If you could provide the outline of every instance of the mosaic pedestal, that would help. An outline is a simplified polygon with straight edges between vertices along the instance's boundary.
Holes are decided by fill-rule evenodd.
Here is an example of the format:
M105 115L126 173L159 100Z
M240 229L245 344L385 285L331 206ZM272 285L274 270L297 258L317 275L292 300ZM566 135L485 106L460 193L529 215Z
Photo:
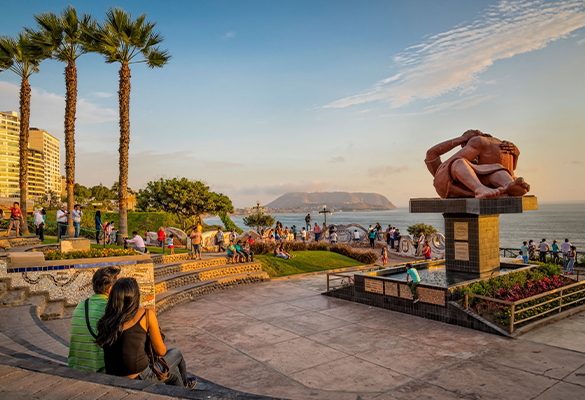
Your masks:
M446 270L473 273L485 276L499 270L500 261L499 252L499 214L520 213L526 210L537 210L537 199L533 196L526 197L487 199L410 199L410 213L443 213L445 224L445 254Z

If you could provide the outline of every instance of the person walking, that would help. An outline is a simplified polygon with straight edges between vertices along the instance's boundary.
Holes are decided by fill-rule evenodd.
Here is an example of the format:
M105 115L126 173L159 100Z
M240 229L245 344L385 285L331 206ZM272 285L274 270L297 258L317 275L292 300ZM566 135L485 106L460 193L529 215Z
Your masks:
M315 242L318 242L320 238L321 232L322 232L321 227L317 224L319 223L315 223L314 230L314 238Z
M368 233L368 237L370 242L370 246L373 250L375 248L376 232L374 229L370 229Z
M198 259L201 260L201 247L202 235L200 231L196 229L195 229L191 232L190 236L191 240L192 251L194 255L194 259Z
M521 247L522 256L523 262L524 264L528 264L528 248L527 243L528 242L524 241L522 246Z
M97 245L98 244L100 244L100 232L103 228L103 225L101 219L101 211L97 210L94 217L95 226L96 234L95 236Z
M568 260L567 254L571 249L572 246L567 237L564 242L561 246L561 251L563 255L563 267L566 268L567 268Z
M559 255L559 246L556 239L554 239L551 247L552 251L553 263L558 264L560 260Z
M61 209L57 211L56 217L57 225L58 223L59 238L66 235L67 229L67 218L68 214L67 209L67 205L65 204L63 205L62 205Z
M78 239L80 231L81 224L81 220L83 213L79 204L76 204L73 209L71 213L71 215L75 232L74 237Z
M34 215L34 223L36 230L35 234L40 237L39 238L42 243L44 240L44 226L45 226L43 217L41 209L36 209Z
M224 244L224 234L222 231L221 227L218 227L218 229L215 235L216 243L219 252L222 252L226 250L226 248Z
M0 207L6 208L10 210L11 214L9 221L9 226L7 232L7 237L8 237L12 228L14 228L16 232L16 237L20 236L19 235L20 229L20 223L21 219L24 226L25 221L21 210L18 202L14 202L13 207L9 207L2 205Z
M541 242L540 242L538 246L539 252L539 261L542 263L546 263L546 256L548 251L550 251L550 247L545 238L543 238Z
M572 245L570 249L567 253L567 257L568 261L567 268L565 274L571 274L571 276L574 272L574 265L576 258L576 247Z

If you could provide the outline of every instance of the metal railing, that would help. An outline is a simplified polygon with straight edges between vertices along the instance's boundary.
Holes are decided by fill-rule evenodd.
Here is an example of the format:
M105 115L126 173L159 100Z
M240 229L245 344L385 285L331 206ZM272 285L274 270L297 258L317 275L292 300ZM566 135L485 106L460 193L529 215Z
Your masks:
M521 249L511 248L500 248L500 256L504 258L517 258ZM560 251L555 254L552 250L546 252L547 259L554 263L556 261L557 263L562 265L563 261L563 255ZM575 263L585 262L585 252L576 251L576 258ZM534 255L531 261L538 261L539 259L540 252L538 249L534 251Z
M574 296L574 295L585 292L585 281L582 282L578 282L536 295L519 300L513 302L466 292L465 295L465 308L469 311L469 297L473 297L500 304L511 307L510 313L509 332L513 333L515 325L525 322L552 312L558 309L558 313L562 312L563 307L567 308L570 305L585 301L585 296L566 303L562 303L565 298ZM532 309L551 303L556 301L560 302L558 306L548 309L526 318L517 321L516 316ZM553 298L528 307L517 310L517 306L532 301L549 296L554 296ZM580 288L582 289L566 293L567 289Z

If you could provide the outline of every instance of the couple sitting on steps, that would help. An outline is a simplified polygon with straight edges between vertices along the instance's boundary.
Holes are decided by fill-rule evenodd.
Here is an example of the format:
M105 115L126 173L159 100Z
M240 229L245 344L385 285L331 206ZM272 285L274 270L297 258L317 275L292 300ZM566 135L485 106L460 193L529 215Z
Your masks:
M115 267L104 267L96 271L92 280L94 295L79 304L73 313L68 361L69 367L79 369L157 383L190 388L195 387L196 379L187 377L186 364L179 349L167 349L154 310L140 308L140 293L137 281L133 278L118 278L121 269Z

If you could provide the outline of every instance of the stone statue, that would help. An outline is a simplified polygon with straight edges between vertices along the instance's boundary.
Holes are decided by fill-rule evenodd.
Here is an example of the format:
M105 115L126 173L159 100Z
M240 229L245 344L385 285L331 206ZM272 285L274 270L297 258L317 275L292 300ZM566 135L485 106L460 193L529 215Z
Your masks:
M531 187L521 178L515 178L514 173L520 152L512 142L502 141L478 130L468 130L460 137L440 143L427 151L425 162L429 170L434 177L434 185L437 192L442 198L476 198L480 199L504 197L517 197L522 196L528 192ZM462 148L443 163L439 157L460 145Z

